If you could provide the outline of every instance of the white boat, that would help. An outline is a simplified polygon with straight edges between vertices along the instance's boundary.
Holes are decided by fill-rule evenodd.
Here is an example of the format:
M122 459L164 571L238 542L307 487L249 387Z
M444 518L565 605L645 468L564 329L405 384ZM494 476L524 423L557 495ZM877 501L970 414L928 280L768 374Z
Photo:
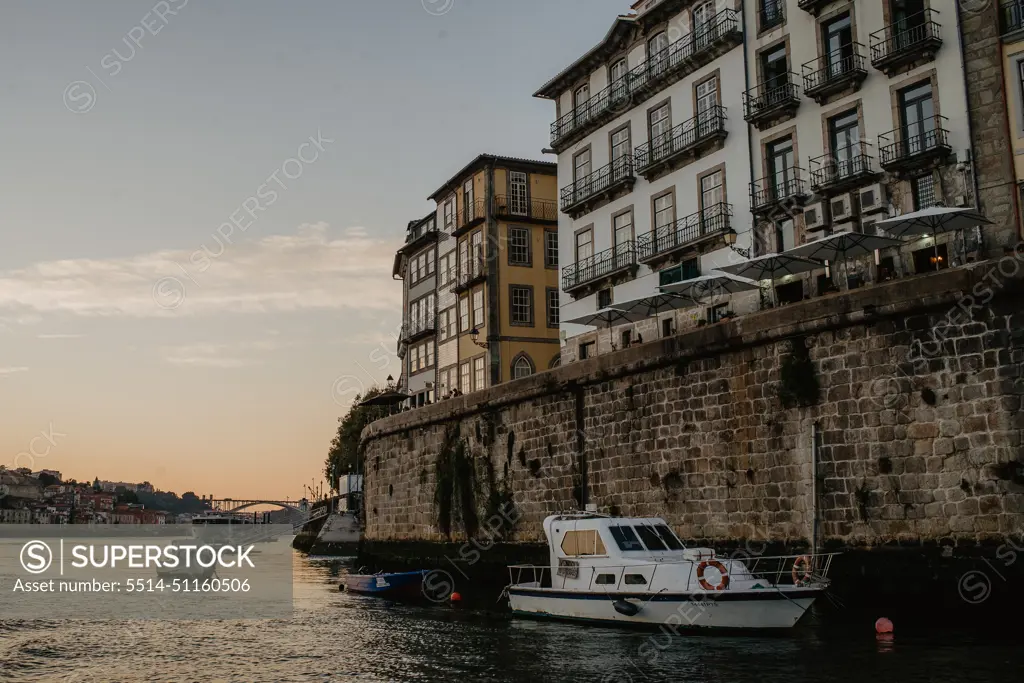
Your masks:
M518 565L510 567L511 583L506 589L514 615L602 623L663 625L671 628L776 629L793 627L828 586L827 571L834 554L757 557L738 552L732 557L719 556L710 548L687 548L662 518L616 518L594 513L572 513L550 516L543 521L551 558L548 566Z

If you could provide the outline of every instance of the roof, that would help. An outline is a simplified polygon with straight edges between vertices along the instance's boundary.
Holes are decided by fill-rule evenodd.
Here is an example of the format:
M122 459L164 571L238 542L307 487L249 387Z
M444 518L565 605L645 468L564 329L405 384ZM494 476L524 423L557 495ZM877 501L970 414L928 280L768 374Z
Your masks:
M553 99L570 87L578 78L577 73L582 67L589 71L604 61L617 50L629 35L636 23L636 15L618 15L603 39L594 47L581 57L565 68L534 93L534 97Z
M551 173L553 176L557 171L557 164L553 162L488 154L484 153L479 155L450 178L428 198L437 201L441 196L451 190L461 180L466 176L482 167L490 164L526 167L532 170Z

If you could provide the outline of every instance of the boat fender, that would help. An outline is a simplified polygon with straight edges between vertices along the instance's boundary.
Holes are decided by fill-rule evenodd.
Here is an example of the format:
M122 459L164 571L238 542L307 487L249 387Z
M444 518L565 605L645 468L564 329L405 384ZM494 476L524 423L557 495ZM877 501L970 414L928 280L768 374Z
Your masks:
M699 582L702 588L707 591L719 591L724 590L728 587L730 579L725 566L720 562L716 560L708 560L702 562L698 565L697 576ZM720 581L717 586L712 586L704 577L705 569L710 566L717 569L721 577Z
M640 612L641 608L639 605L625 600L617 600L613 602L613 607L617 612L626 616L634 616Z

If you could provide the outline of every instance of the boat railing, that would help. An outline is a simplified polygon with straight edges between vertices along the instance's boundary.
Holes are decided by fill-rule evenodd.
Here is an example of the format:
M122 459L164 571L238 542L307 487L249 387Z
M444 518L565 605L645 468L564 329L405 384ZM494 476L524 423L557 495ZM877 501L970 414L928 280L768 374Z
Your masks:
M691 585L695 569L702 561L697 559L676 559L672 558L645 564L602 565L582 567L574 560L562 560L554 574L550 565L509 565L511 585L524 584L524 578L529 578L529 583L536 583L538 587L544 587L544 579L549 578L551 588L565 588L567 580L580 578L579 572L590 568L589 590L601 589L618 592L622 591L626 570L632 569L644 575L647 584L635 585L639 592L647 592L654 583L658 569L665 566L689 564L686 585ZM742 562L752 578L769 582L774 586L812 586L826 583L833 558L841 553L812 553L771 556L757 556L741 552L729 556L717 555L707 561L716 560L730 569L729 562ZM618 573L618 578L614 588L609 584L595 584L598 573ZM722 590L736 589L731 581ZM649 576L643 570L654 567Z

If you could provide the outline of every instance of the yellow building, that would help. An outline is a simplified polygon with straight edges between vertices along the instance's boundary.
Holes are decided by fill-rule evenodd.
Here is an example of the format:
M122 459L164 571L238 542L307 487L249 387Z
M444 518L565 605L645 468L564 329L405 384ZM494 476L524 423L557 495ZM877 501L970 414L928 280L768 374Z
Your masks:
M438 312L437 397L448 396L454 388L465 394L553 367L559 358L557 221L558 217L556 164L481 154L451 178L430 197L437 202L438 229L443 235L438 244Z
M1017 205L1018 228L1024 233L1024 228L1020 223L1020 206L1024 198L1024 3L1020 0L1012 0L1001 4L1000 11L1001 18L1003 71L1011 147L1013 152L1014 168L1014 176L1018 189L1015 194Z

